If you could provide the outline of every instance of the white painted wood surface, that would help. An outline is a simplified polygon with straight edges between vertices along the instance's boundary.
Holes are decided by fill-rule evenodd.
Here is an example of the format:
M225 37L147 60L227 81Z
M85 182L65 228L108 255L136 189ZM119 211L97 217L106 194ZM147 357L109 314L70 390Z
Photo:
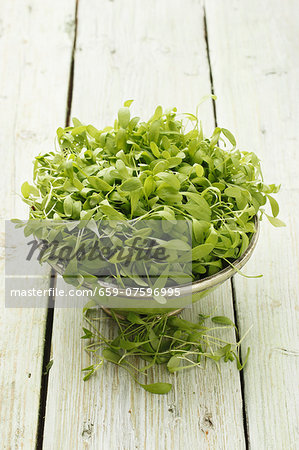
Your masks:
M206 371L196 370L180 374L177 378L170 377L165 368L158 369L154 380L175 380L173 391L167 396L157 396L146 393L123 371L107 365L85 384L82 380L81 369L90 364L87 355L82 353L83 344L79 342L83 323L81 310L55 310L52 351L54 363L50 371L46 415L44 449L70 448L109 449L134 449L218 448L245 449L239 374L234 365L225 365L220 376L214 365L209 365ZM91 122L101 126L112 123L119 107L126 98L136 98L134 113L149 116L159 102L166 107L176 105L181 110L194 110L200 98L210 92L209 71L204 33L202 3L190 0L185 1L183 10L181 1L148 2L130 1L101 2L80 0L78 14L78 29L72 114L87 123ZM229 282L191 311L185 312L185 317L195 316L197 312L211 312L217 307L218 313L233 316L230 286ZM214 121L211 103L207 103L203 108L204 121L209 131L214 127ZM106 321L103 327L106 333L111 326L111 321Z
M82 327L87 325L83 320L81 311L77 309L57 309L55 313L52 355L54 362L50 372L45 426L44 449L69 448L107 449L111 448L122 449L144 448L148 449L197 448L245 448L244 443L239 378L235 365L224 365L220 375L214 365L208 365L206 370L192 370L174 377L168 374L165 368L155 368L154 375L149 377L148 382L164 381L174 383L173 390L166 396L149 395L133 381L127 373L109 364L100 369L96 375L83 383L81 369L90 365L90 358L83 351L84 341L80 342L79 338L82 334ZM217 311L232 318L233 314L230 302L230 293L229 284L218 290L217 294L211 295L190 311L183 313L186 319L193 317L199 312L208 313L217 307ZM99 316L104 318L101 330L107 336L114 325L103 313ZM234 333L229 333L228 338L234 340ZM61 283L57 287L65 289L65 284Z
M255 280L236 277L236 287L237 309L242 332L253 325L250 337L252 352L248 366L244 372L245 396L250 444L253 449L298 449L299 414L298 397L299 363L298 328L299 231L297 210L299 185L298 175L299 159L298 147L299 91L298 85L299 69L299 48L298 31L299 3L295 1L259 1L243 2L227 0L220 2L213 0L206 3L211 60L215 92L219 97L217 104L217 116L219 124L235 131L236 136L241 148L256 151L261 158L266 182L282 183L282 189L278 197L281 208L281 218L288 224L286 229L274 229L266 220L262 222L262 232L257 250L244 271L248 274L264 273L264 278Z
M235 0L166 0L162 1L78 0L78 30L73 92L72 113L83 121L102 126L112 122L120 105L128 98L135 98L134 112L147 117L156 105L177 106L180 111L194 110L200 98L210 92L210 77L204 29L204 9L205 5L213 84L218 100L216 106L218 123L234 131L241 148L254 150L261 156L266 181L284 184L280 196L281 216L287 223L287 229L276 230L265 222L256 252L246 267L246 273L264 273L264 279L247 279L236 277L236 306L242 334L253 324L252 330L246 341L253 349L243 377L249 446L253 449L295 449L298 438L298 337L296 333L298 304L298 219L294 212L298 196L298 95L299 55L297 25L299 6L296 0L239 1ZM185 448L238 450L246 447L246 436L244 432L240 377L234 366L224 365L220 376L212 364L205 370L194 370L173 377L160 367L152 381L175 381L173 391L167 396L155 396L143 391L122 371L107 365L84 384L81 369L90 363L81 343L82 313L79 309L56 309L54 319L52 346L53 365L50 369L43 449L181 449ZM22 181L32 174L31 159L40 151L51 149L56 127L64 124L73 34L75 0L45 2L13 0L1 2L0 43L0 146L6 174L0 178L1 190L7 193L2 203L3 219L22 214L25 210L15 195ZM36 442L44 331L46 314L44 310L9 310L0 308L0 448L33 449ZM185 314L186 318L194 317L197 312L210 313L217 307L217 313L233 317L232 290L228 282ZM208 101L201 108L205 130L208 135L214 126L213 106ZM111 321L103 316L103 331L111 329ZM0 296L4 297L3 282Z
M0 447L4 449L34 449L36 440L46 313L46 309L5 309L4 286L4 219L15 217L28 217L28 210L17 197L21 184L32 175L32 160L34 156L52 146L57 120L63 123L65 114L68 80L72 42L72 33L67 27L74 14L74 2L44 1L33 0L29 2L15 1L0 1L0 59L1 63L0 80L0 142L2 169L0 180L2 198L1 203L1 256L0 357Z

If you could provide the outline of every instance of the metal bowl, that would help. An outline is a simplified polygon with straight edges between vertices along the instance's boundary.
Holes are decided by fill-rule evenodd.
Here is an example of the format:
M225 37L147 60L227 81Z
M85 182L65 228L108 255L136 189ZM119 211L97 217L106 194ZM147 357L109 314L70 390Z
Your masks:
M233 262L233 266L228 266L222 270L211 276L202 279L191 284L180 286L180 298L187 296L192 298L192 303L196 302L215 289L215 288L229 279L239 270L244 266L251 256L257 243L260 229L258 217L255 215L255 225L256 231L252 236L249 244L245 252L237 259ZM154 299L153 301L155 305L148 308L128 307L128 299L125 289L118 289L117 301L117 305L115 308L113 305L108 307L101 305L101 298L95 299L96 301L106 313L111 315L112 310L119 318L123 318L130 310L141 314L161 314L166 312L170 315L178 314L183 308L178 306L166 308L156 307L157 303ZM63 275L63 268L54 264L52 266L59 274ZM111 284L102 282L101 282L101 287L108 288L116 287ZM95 288L87 282L83 282L83 287L90 289ZM137 293L134 297L134 300L144 300L144 297ZM171 302L172 299L177 301L177 297L166 297L167 302ZM124 304L120 309L119 304Z

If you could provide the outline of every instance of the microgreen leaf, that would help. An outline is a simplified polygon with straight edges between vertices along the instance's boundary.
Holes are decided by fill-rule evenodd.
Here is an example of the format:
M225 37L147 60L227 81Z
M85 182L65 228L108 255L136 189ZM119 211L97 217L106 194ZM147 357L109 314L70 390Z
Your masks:
M131 178L124 181L124 182L120 187L123 191L130 192L134 191L141 188L143 186L138 178Z
M167 364L167 369L170 371L168 372L173 372L180 366L181 362L180 358L177 355L173 355L169 360Z
M129 312L127 315L127 321L128 319L131 323L136 324L144 324L144 321L139 317L141 316L133 312Z
M267 199L268 197L270 203L273 216L276 217L279 213L279 206L277 202L272 196L268 195L267 194Z
M287 225L282 221L276 217L269 216L268 214L265 214L267 218L272 225L276 227L283 227Z
M236 141L235 138L232 133L228 130L224 128L221 128L222 132L224 135L230 142L233 146L234 149L236 145Z
M134 101L135 100L130 99L132 100L126 100L124 103L124 107L130 107L131 105Z
M127 106L123 106L125 107L120 108L118 112L118 119L119 123L122 128L126 128L128 125L130 121L130 111L128 107Z
M247 350L247 351L243 364L241 363L238 355L234 352L233 353L235 357L237 363L237 367L240 372L245 366L248 360L250 353L251 350L249 346Z
M221 316L213 316L211 320L215 323L225 325L231 326L235 326L231 319L227 318L229 317Z
M192 259L195 260L201 259L210 254L213 249L213 245L208 243L204 244L201 244L192 249Z
M52 360L54 359L50 360L46 366L45 370L44 375L47 375L49 372L52 366L53 366L54 360Z
M167 383L157 382L159 383L147 384L143 384L139 383L139 384L142 388L148 392L156 394L167 394L171 389L173 384Z
M85 334L80 338L83 339L88 339L92 338L93 334L92 332L84 327L83 326L83 330Z
M209 328L203 324L210 317L199 313L199 323L194 323L179 317L169 317L167 313L160 315L141 316L133 312L129 312L125 318L118 319L112 310L112 314L118 326L118 334L111 338L106 337L98 333L97 341L87 346L86 350L91 351L100 362L83 369L87 374L83 379L88 379L102 364L104 360L109 363L113 363L126 370L141 387L148 392L156 394L166 394L171 390L172 384L161 382L150 384L141 382L138 375L145 377L156 364L164 364L170 374L199 366L204 367L205 360L210 360L218 364L221 360L225 363L236 360L238 369L242 370L248 359L249 349L242 365L239 356L241 343L245 336L236 343L228 342L215 334L220 327ZM216 316L212 318L212 322L231 326L235 326L231 320L223 316ZM135 357L140 357L147 363L142 367L136 366ZM93 327L93 331L97 334L97 329L85 315L86 320ZM101 350L102 356L98 355Z
M88 179L88 181L93 188L100 192L102 191L106 192L111 190L113 188L108 183L101 179L95 176L90 176L86 179Z
M113 351L108 348L104 348L102 352L102 355L106 360L116 364L118 364L121 357L116 351Z

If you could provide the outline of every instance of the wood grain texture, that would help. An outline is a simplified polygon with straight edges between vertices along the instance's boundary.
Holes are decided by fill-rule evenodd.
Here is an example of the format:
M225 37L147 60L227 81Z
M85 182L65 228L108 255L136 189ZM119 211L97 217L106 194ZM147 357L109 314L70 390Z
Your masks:
M82 350L86 342L79 339L82 334L82 326L88 326L82 319L82 309L61 309L55 311L52 347L53 366L50 371L46 415L44 445L44 449L70 448L107 449L150 449L203 448L245 448L244 443L240 392L239 375L234 365L223 365L220 375L213 364L208 364L206 369L191 370L176 376L169 375L164 367L156 368L147 380L140 379L141 382L154 382L161 381L173 383L173 390L166 396L158 396L147 393L134 382L126 372L109 364L100 369L95 376L83 383L81 369L91 364L90 357ZM185 311L184 318L194 319L197 313L211 313L217 306L217 313L233 316L230 300L230 285L226 284L218 289L216 293L204 299L190 311ZM101 332L105 335L111 336L116 326L104 313L95 313L95 317L102 317ZM234 333L230 331L224 334L225 338L234 341ZM66 289L66 285L61 280L58 284L58 289Z
M147 393L140 388L122 371L108 364L86 383L82 381L81 369L90 364L79 338L82 333L82 312L77 309L61 309L55 311L52 351L54 362L50 372L45 426L44 449L133 449L222 448L245 449L239 374L233 365L225 365L219 375L215 366L209 364L206 370L194 370L172 377L161 367L153 376L153 380L174 380L174 389L168 396L157 396ZM194 110L200 98L210 92L210 84L203 21L203 10L201 2L189 0L182 5L181 1L145 2L136 1L120 2L80 0L78 14L78 29L72 113L86 123L92 122L100 127L112 123L118 109L126 98L136 98L134 113L147 117L159 103L166 107L177 105L180 111ZM212 312L217 306L217 313L233 317L230 285L226 284L204 300L191 311L185 311L185 318L196 317L197 312ZM212 105L208 102L201 108L208 133L214 126ZM103 322L103 332L111 331L111 320Z
M65 116L68 79L72 41L71 37L72 31L66 27L74 15L74 2L43 1L33 0L29 2L15 0L1 2L0 16L0 58L1 62L0 85L0 144L2 159L2 173L0 179L1 199L1 232L4 232L4 220L13 217L28 217L28 211L16 194L20 192L20 186L32 173L32 158L40 152L51 148L57 120L63 121ZM46 309L5 309L4 276L4 242L1 241L1 288L0 327L1 331L0 352L0 447L6 449L34 449L36 440L46 313Z
M282 183L282 189L278 197L281 208L281 218L287 223L287 228L275 229L265 220L262 224L262 232L257 250L244 271L248 274L264 273L263 279L252 279L236 278L236 304L242 332L253 324L249 339L253 351L244 374L246 407L248 420L249 441L252 449L298 449L298 381L299 377L298 318L299 233L297 207L299 186L297 173L299 165L298 142L298 127L299 113L298 98L299 52L298 29L299 5L296 1L283 2L278 1L250 2L228 1L218 2L213 0L206 2L206 9L212 68L215 92L218 96L217 113L219 125L234 130L241 149L256 151L261 158L266 182Z

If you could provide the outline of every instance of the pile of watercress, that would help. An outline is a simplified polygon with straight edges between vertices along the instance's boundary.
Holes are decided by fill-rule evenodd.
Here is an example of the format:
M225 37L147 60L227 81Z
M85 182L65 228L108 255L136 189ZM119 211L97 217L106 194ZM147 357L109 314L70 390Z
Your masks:
M237 150L234 136L227 129L217 127L210 138L204 137L202 128L197 116L190 113L178 116L176 108L163 112L161 105L157 107L152 117L146 122L136 117L131 118L129 107L132 101L127 101L119 111L113 127L98 129L91 125L83 125L78 119L73 119L73 126L57 129L58 149L36 156L34 164L34 186L25 182L22 187L23 200L30 206L30 219L99 220L103 219L122 220L162 219L168 221L187 218L192 221L192 271L194 280L215 274L230 262L241 256L248 246L252 233L256 233L254 216L265 214L274 226L284 225L277 217L279 210L278 204L271 194L278 192L280 186L264 184L259 160L253 152ZM263 207L268 200L272 210L272 216L265 213ZM36 236L48 240L44 229L42 234ZM28 224L27 234L35 227ZM226 149L227 142L231 148Z
M167 394L171 389L173 384L160 382L154 383L142 383L137 379L144 375L145 380L149 374L149 370L156 364L165 365L171 374L184 370L204 365L207 360L212 360L219 367L220 360L227 362L236 360L238 370L242 370L246 363L251 349L248 348L244 363L240 362L240 345L245 335L235 343L230 342L215 335L214 331L220 328L235 328L238 339L238 331L233 323L229 318L222 316L211 317L212 326L208 327L203 323L210 317L199 314L197 323L191 322L178 317L169 317L166 313L159 316L155 315L141 316L131 311L124 319L120 319L112 312L113 317L118 324L118 334L112 338L108 338L101 333L99 326L95 324L96 318L89 317L88 309L85 310L85 318L91 329L83 328L84 334L80 339L88 339L92 342L85 347L86 351L93 354L96 362L82 370L85 372L84 381L88 380L106 361L124 368L142 388L149 392L159 394ZM140 358L147 363L141 367L136 365L136 357Z

